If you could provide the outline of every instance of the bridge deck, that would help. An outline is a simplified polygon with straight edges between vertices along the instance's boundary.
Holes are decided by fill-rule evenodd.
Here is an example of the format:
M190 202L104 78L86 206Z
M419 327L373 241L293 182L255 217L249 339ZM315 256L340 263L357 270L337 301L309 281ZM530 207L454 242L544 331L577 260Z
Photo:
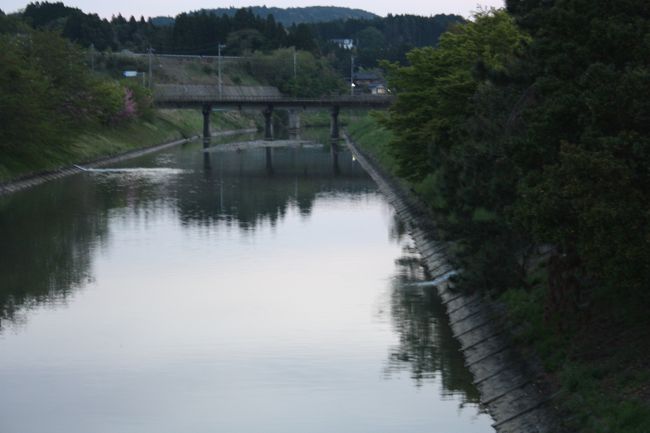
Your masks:
M270 105L277 107L294 107L298 108L321 107L333 107L331 106L358 108L387 108L393 101L393 96L377 96L373 95L353 96L335 96L316 98L296 98L284 96L276 92L270 91L266 88L260 87L254 91L235 91L225 86L221 95L217 86L171 86L157 86L154 90L154 102L157 107L195 107L204 105L221 106L249 106L264 107Z

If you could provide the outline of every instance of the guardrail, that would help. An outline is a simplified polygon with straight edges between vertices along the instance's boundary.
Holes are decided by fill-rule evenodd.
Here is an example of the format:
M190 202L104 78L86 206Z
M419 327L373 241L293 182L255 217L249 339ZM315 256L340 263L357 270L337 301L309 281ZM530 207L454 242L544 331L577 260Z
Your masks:
M298 104L303 103L332 103L339 102L343 103L350 102L364 102L381 104L392 102L393 96L347 97L307 98L277 97L278 96L260 97L238 96L184 95L153 95L156 102L244 102L257 103L290 102Z
M154 101L156 105L187 106L203 104L220 105L253 105L257 106L272 105L289 107L294 106L298 107L303 106L362 106L387 107L392 103L393 97L389 95L338 95L324 96L316 98L296 97L281 95L276 88L265 86L234 86L224 87L221 94L217 86L209 85L159 85L154 88Z
M154 102L158 104L165 103L210 103L217 104L221 103L249 105L265 105L269 104L292 105L300 106L303 105L373 105L382 106L391 104L393 100L393 96L344 96L313 98L285 97L286 96L229 96L209 95L203 94L199 95L177 94L154 94Z

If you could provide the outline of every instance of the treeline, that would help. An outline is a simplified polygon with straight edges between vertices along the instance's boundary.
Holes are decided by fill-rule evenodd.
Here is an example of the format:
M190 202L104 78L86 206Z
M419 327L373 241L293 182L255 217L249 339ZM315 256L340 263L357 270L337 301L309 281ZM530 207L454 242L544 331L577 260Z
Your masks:
M95 14L86 14L76 8L66 6L62 3L36 2L28 5L19 17L34 28L58 31L65 37L87 48L92 47L101 51L109 50L116 51L125 49L142 52L152 48L158 53L179 54L215 55L218 51L218 44L224 44L223 54L240 55L257 51L267 52L280 48L294 47L299 50L308 51L317 56L326 56L343 71L343 64L349 61L350 54L356 55L358 66L375 67L379 58L397 61L405 59L405 55L411 48L437 44L438 37L451 25L465 21L462 17L453 15L439 15L432 17L423 17L407 15L390 15L384 18L342 20L310 24L300 23L286 27L275 20L272 13L263 17L255 14L252 8L242 8L233 13L219 15L206 10L179 14L173 21L158 25L143 18L115 16L110 20L104 19ZM331 39L353 39L356 46L353 53L332 43Z
M358 63L366 67L376 66L378 61L383 59L402 62L406 61L406 55L412 48L437 45L440 36L453 25L466 22L460 15L437 15L428 17L411 15L389 15L385 18L377 17L373 19L352 19L315 23L310 26L324 53L335 52L342 57L345 51L330 42L334 39L348 38L353 40Z
M644 0L622 2L569 0L560 2L507 1L507 10L478 14L474 20L443 35L437 48L416 49L408 54L408 66L388 65L391 85L400 95L384 120L395 136L389 147L399 171L436 211L440 227L452 243L457 268L462 271L455 284L462 289L502 296L511 302L530 338L540 342L548 366L559 370L571 409L580 415L572 419L584 431L642 432L650 428L649 408L638 390L647 387L647 343L650 266L650 43L650 3Z
M28 171L30 167L44 167L65 159L74 137L81 132L97 125L115 126L139 117L148 117L152 115L150 98L146 90L136 84L126 83L104 79L92 73L85 62L85 57L78 47L56 33L40 30L34 30L11 18L0 14L0 93L2 100L0 107L0 152L4 168L12 172Z
M400 95L387 120L396 137L392 147L402 175L414 182L444 217L446 227L465 241L460 253L466 281L470 287L498 291L525 283L527 254L533 245L547 245L554 255L549 277L549 306L565 313L584 307L587 299L595 300L597 293L648 299L647 283L650 279L650 171L650 104L646 95L650 87L650 64L648 40L650 36L650 6L642 0L623 3L591 2L578 13L570 7L576 0L553 5L509 3L509 11L479 14L474 21L443 35L438 48L415 49L408 55L410 66L392 65L392 84Z
M132 16L128 20L120 15L112 17L110 21L95 14L86 14L76 8L66 6L62 3L37 2L29 4L21 15L22 19L34 28L60 31L62 35L84 47L92 46L101 51L109 49L114 51L128 49L142 52L152 47L159 52L212 55L217 53L218 43L227 44L227 54L240 54L246 50L264 49L269 50L281 47L292 41L290 36L281 24L277 24L271 15L265 19L257 17L249 9L241 9L233 16L218 16L204 11L197 13L184 13L177 16L173 26L156 26L142 17L138 19Z
M354 9L345 7L327 6L292 7L286 8L259 6L252 6L250 8L254 14L263 17L273 15L276 20L287 26L295 24L321 22L350 19L372 19L378 16L374 14L360 9ZM237 13L238 9L233 7L226 8L208 9L208 11L217 15L221 15L225 14L231 16Z

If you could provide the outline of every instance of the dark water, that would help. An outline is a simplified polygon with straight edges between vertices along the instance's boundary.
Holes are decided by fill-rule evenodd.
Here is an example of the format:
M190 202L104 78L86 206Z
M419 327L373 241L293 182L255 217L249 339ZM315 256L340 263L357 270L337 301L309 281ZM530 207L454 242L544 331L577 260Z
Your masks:
M0 433L33 433L324 432L482 433L491 431L489 417L478 409L478 397L433 290L408 284L425 278L401 224L369 178L346 151L339 154L336 166L327 147L212 153L207 161L195 143L121 164L131 170L85 173L0 199Z

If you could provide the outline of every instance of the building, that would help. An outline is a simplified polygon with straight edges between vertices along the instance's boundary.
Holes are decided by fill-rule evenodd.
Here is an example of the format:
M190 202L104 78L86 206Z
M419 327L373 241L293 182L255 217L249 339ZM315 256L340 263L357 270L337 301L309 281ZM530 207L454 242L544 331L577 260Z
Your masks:
M337 45L341 48L348 50L352 50L354 47L354 40L352 39L330 39L330 43L331 42Z
M368 86L368 89L372 95L385 95L390 92L387 89L384 84L374 84Z
M353 78L354 88L354 92L358 94L367 93L375 95L384 95L389 93L384 79L382 75L373 71L361 71L354 74Z

